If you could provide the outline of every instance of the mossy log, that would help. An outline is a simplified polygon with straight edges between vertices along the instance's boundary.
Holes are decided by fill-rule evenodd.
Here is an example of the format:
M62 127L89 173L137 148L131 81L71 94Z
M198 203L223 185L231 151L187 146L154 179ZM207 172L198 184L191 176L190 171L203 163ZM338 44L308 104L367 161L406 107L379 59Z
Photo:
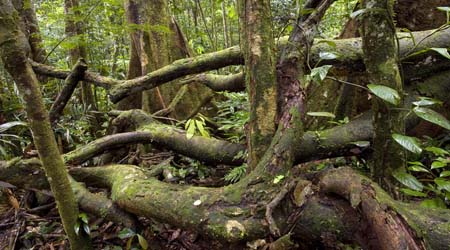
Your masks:
M351 169L345 167L306 175L301 178L275 211L275 219L283 234L290 232L291 239L304 248L333 246L349 244L355 244L365 249L447 249L450 244L450 220L450 211L443 209L431 209L392 200L378 185ZM130 165L113 165L104 167L84 168L74 168L69 171L75 179L95 186L111 188L111 198L123 210L136 215L149 217L187 229L196 231L207 237L233 243L266 238L269 233L268 223L264 220L265 201L277 195L270 190L283 188L278 184L268 183L263 191L256 192L253 186L258 185L258 180L244 180L236 184L221 188L210 188L183 186L164 183L148 177L137 167ZM36 178L46 180L42 171L36 171L37 165L21 169L34 177L31 181ZM9 177L4 175L5 167L0 163L0 172L1 180ZM313 190L308 196L300 195L306 186ZM249 196L266 197L257 202ZM10 182L19 186L15 178ZM19 168L20 164L9 166L15 168Z
M111 200L102 194L96 194L92 193L86 188L84 183L77 182L69 176L70 184L76 199L81 209L96 216L97 217L112 221L132 229L137 229L140 225L135 216L122 210ZM48 189L49 185L40 160L36 158L25 159L16 158L7 162L3 161L0 161L0 175L2 180L24 189Z

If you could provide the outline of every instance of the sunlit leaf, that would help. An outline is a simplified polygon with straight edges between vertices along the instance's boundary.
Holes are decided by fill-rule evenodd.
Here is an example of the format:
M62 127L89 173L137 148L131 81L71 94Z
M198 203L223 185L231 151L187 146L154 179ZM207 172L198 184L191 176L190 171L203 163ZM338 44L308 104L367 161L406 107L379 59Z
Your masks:
M322 65L324 66L317 67L312 69L310 75L312 79L313 80L318 83L321 83L326 77L328 73L332 66L333 65Z
M419 154L422 152L422 148L421 148L417 138L406 136L398 134L393 134L392 136L394 140L398 143L403 147L408 150L414 153Z
M370 141L358 141L354 142L351 142L351 144L353 144L359 147L366 147L370 146Z
M438 161L433 161L431 165L431 169L435 169L442 168L447 166L447 163L446 162Z
M307 115L311 116L322 117L326 117L335 118L335 115L331 113L327 112L308 112Z
M339 57L335 54L330 52L320 52L319 54L319 58L325 60L332 60L337 58Z
M190 120L188 123L188 127L186 131L186 135L187 139L191 139L194 136L196 128L195 122L194 120Z
M420 107L415 107L413 110L416 115L421 118L425 120L440 126L449 130L450 130L450 123L445 117L431 109Z
M435 180L434 178L434 182L439 186L437 187L441 190L446 190L446 191L450 192L450 181L443 178L437 178Z
M285 178L285 176L283 175L279 175L275 177L273 181L274 184L278 184L279 182Z
M449 153L448 151L441 148L435 147L426 147L425 150L429 152L431 152L435 155L440 156L450 155L450 151Z
M367 86L373 94L387 102L388 102L394 105L398 105L400 101L400 96L396 90L386 86L374 84L368 84Z
M450 54L448 52L447 48L430 48L430 50L436 51L438 53L448 59L450 59Z
M401 192L409 196L420 197L426 197L427 195L425 193L409 189L403 188L399 190L401 191Z
M78 216L81 220L83 222L86 224L88 224L88 217L86 213L80 213Z
M450 175L450 171L444 171L440 173L440 177L444 178L445 177L449 177Z
M89 225L84 223L83 224L83 228L84 232L88 235L90 235L91 232L90 231Z
M436 8L441 11L448 12L450 11L450 7L445 6L441 6Z
M0 125L0 133L5 131L13 127L18 126L27 126L27 123L25 122L17 121L13 121L15 122L10 122L4 123Z
M350 14L350 17L353 19L363 14L368 10L365 9L362 9L358 10Z
M424 97L419 97L419 101L412 102L413 105L418 106L428 106L436 104L442 104L442 102L438 100L432 98Z
M415 165L408 167L408 170L416 172L424 172L429 173L429 169L428 171L426 168L416 165Z
M76 235L79 235L80 228L81 224L80 226L80 221L77 220L75 223L74 228L74 232L75 230Z
M420 204L421 207L430 208L447 208L445 202L441 200L443 199L437 198L433 198L435 199L429 199L423 200Z
M120 239L124 239L132 237L137 234L132 230L128 228L126 228L122 229L118 234L118 236Z
M141 249L147 250L148 248L148 244L147 240L142 236L143 235L137 234L139 245L143 248Z
M401 183L407 187L416 191L422 191L423 189L423 184L419 181L413 176L409 174L402 170L398 170L393 173L394 178L395 178Z

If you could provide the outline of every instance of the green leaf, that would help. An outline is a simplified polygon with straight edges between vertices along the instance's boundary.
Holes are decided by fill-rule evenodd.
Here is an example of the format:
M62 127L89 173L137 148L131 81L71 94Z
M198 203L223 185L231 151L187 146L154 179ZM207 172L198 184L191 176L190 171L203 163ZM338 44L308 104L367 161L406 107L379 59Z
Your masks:
M444 171L440 173L440 177L443 177L441 178L445 177L449 177L450 175L450 171Z
M437 187L441 190L445 190L449 192L450 192L450 181L447 180L443 178L437 178L433 180L435 181L434 182L439 186Z
M135 237L131 237L127 240L126 249L127 250L131 250L133 238Z
M428 106L432 105L437 104L441 105L443 103L440 101L432 98L424 97L419 97L420 100L418 101L413 102L413 105L418 106Z
M307 115L312 116L322 117L326 117L335 118L335 115L331 113L327 112L308 112Z
M386 86L374 84L368 84L367 86L373 94L387 102L392 104L394 105L398 105L400 101L400 96L396 90Z
M430 50L432 50L438 53L448 59L450 59L450 54L448 52L447 48L430 48Z
M425 150L429 152L431 152L435 155L437 156L441 156L450 155L450 151L449 153L448 151L441 148L435 147L426 147Z
M450 130L450 123L445 117L431 109L419 107L415 107L413 110L416 115L421 118L425 120L440 126L449 130Z
M187 127L186 134L187 139L191 139L194 136L196 128L195 121L193 120L189 120L188 123Z
M442 6L436 8L441 11L448 12L450 11L450 7Z
M425 193L409 189L403 188L401 189L400 190L400 191L409 196L420 197L426 197L427 195Z
M338 55L335 54L330 52L320 52L319 54L319 58L325 60L332 60L338 58Z
M417 138L406 136L398 134L393 134L392 136L394 140L406 149L414 153L419 154L423 151L422 150L419 143Z
M81 224L80 226L80 222L81 221L77 220L74 226L74 230L77 236L78 235L79 235L80 228Z
M350 14L350 18L354 19L355 18L363 14L368 10L364 9L361 9L359 10L358 10Z
M118 236L120 239L124 239L132 237L137 234L132 230L128 228L126 228L122 229L119 233Z
M273 181L274 184L278 184L279 182L285 178L285 176L283 175L279 175L275 177Z
M425 166L422 162L416 161L411 161L413 162L408 162L409 165L415 165L425 167Z
M349 144L353 144L359 147L366 147L370 146L370 141L355 141L357 142L352 142Z
M205 129L203 124L205 124L201 121L195 120L197 128L202 136L208 138L210 138L210 136L207 130Z
M88 224L83 223L83 228L84 232L88 235L90 235L90 229Z
M27 123L25 122L17 121L13 121L15 122L10 122L4 123L0 125L0 133L5 131L13 127L18 126L27 126Z
M438 161L433 161L431 165L431 169L435 169L442 168L447 166L447 163L446 162Z
M320 83L325 79L327 75L329 70L331 69L332 65L322 65L324 66L317 67L312 69L310 74L312 79L313 80L318 83Z
M429 173L429 170L428 170L423 167L416 165L412 165L414 166L410 166L408 169L408 170L416 172L424 172Z
M398 170L393 173L394 178L395 178L401 183L407 187L416 191L422 191L423 189L423 184L419 181L413 176L409 174L402 170Z
M147 240L142 236L143 235L137 234L138 240L139 243L142 248L142 249L147 250L148 248L148 244Z
M432 199L427 199L421 202L420 205L421 207L430 208L446 208L446 205L444 201L441 201L443 200L439 198L436 198Z
M86 213L80 213L78 216L81 220L83 222L86 224L88 224L88 217Z

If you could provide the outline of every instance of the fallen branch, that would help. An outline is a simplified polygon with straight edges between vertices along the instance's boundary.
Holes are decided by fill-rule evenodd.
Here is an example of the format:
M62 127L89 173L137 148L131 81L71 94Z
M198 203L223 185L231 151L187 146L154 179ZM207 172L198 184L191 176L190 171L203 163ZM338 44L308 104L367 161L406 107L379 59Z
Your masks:
M83 77L84 74L88 67L86 63L83 59L79 59L73 68L72 71L65 80L65 84L63 88L52 105L49 114L50 121L52 124L58 120L62 113L67 103L75 90L78 83Z
M77 182L70 177L70 184L80 208L87 212L92 214L99 218L103 218L123 225L129 228L135 229L139 227L139 223L134 216L120 209L118 206L105 196L91 193L83 184ZM48 189L49 185L45 176L40 160L36 158L24 160L17 158L8 162L0 161L0 179L21 188L28 189Z

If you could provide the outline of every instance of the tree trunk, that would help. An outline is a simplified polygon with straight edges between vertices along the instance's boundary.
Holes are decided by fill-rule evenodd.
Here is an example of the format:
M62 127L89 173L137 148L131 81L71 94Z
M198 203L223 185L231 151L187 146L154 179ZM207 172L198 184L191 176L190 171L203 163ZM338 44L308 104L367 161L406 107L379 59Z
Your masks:
M64 228L68 236L72 249L76 250L87 249L92 249L87 235L82 232L76 234L74 229L78 218L78 206L71 188L67 172L57 146L50 123L48 113L45 108L37 79L28 61L27 54L30 50L29 44L25 36L20 30L18 26L17 13L9 0L2 0L0 3L0 39L2 59L8 71L14 79L25 102L28 119L33 136L34 143L37 149L45 170L51 188L54 195Z
M275 64L273 34L273 30L271 18L270 1L252 0L243 0L239 2L241 11L240 17L243 24L241 34L243 34L241 42L244 53L244 59L246 67L246 82L250 104L250 118L247 126L248 150L248 161L250 169L254 169L269 146L276 129L278 92L276 84Z
M397 108L402 107L403 99L403 85L398 65L399 60L395 35L395 28L392 16L393 6L384 0L366 0L362 4L367 11L363 16L362 27L363 48L366 68L369 75L369 83L389 87L397 91L399 96L389 103L375 96L373 97L372 104L375 134L373 144L374 153L373 156L373 164L371 171L374 178L378 183L396 197L400 196L397 189L398 183L392 175L396 172L406 170L406 160L405 149L399 144L392 139L393 133L405 135L404 112Z

